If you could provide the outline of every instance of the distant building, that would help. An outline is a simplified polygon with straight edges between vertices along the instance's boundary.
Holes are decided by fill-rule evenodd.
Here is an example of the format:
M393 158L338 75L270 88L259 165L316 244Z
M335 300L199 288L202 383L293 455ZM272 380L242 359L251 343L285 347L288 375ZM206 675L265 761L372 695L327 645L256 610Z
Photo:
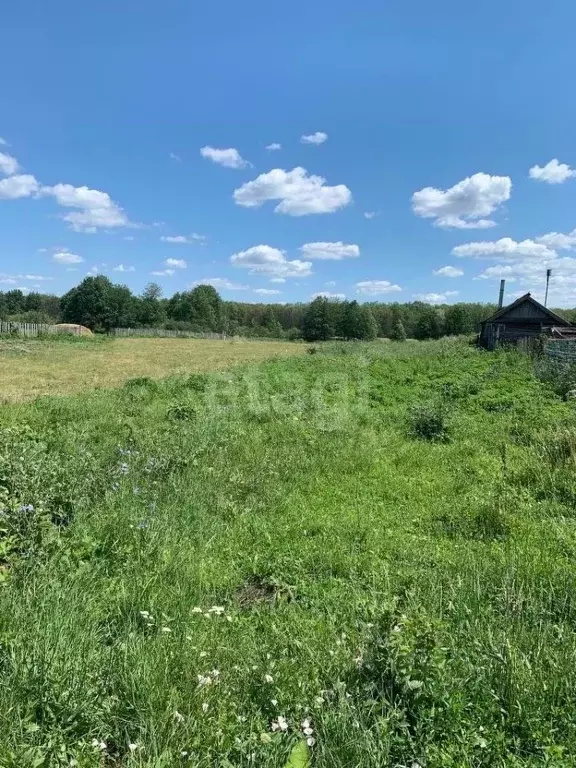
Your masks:
M481 346L491 350L500 344L514 344L525 339L535 338L544 335L556 338L569 338L576 339L576 327L532 298L530 293L526 293L511 304L500 309L494 314L482 322L479 340Z

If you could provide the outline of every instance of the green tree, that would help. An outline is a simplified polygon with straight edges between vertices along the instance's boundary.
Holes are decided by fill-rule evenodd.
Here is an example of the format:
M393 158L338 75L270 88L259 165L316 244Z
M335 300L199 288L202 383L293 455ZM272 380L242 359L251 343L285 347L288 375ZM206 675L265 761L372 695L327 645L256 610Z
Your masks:
M77 323L85 326L93 330L109 330L129 323L132 318L133 298L129 289L125 286L115 285L106 277L102 275L87 277L81 283L66 294L61 298L62 318L64 322Z
M341 335L348 339L361 339L363 330L362 325L362 309L356 300L344 303L342 311L342 322Z
M465 305L459 303L448 307L445 312L445 333L448 335L456 335L470 333L474 330L470 314Z
M390 338L393 340L402 342L406 341L407 336L402 321L398 318L394 323L390 332Z
M330 339L334 335L333 316L329 301L326 297L319 296L309 304L304 317L303 330L303 338L307 341L322 341Z
M436 339L440 337L441 333L441 329L439 317L435 308L426 305L422 310L416 324L414 331L414 337L421 340L430 339Z
M151 327L160 325L165 320L165 314L163 306L160 300L162 296L162 288L156 283L152 282L147 284L139 300L137 312L138 320L141 325Z
M272 305L268 305L264 311L263 324L270 336L276 338L281 338L283 334L283 330Z
M371 341L377 338L378 334L378 324L370 307L362 305L360 315L360 323L359 328L360 334L359 339L366 341Z

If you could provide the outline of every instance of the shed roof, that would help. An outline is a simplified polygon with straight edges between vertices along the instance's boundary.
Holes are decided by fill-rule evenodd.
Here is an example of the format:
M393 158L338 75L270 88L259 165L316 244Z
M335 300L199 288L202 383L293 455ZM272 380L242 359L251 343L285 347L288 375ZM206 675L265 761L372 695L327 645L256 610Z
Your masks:
M569 321L555 313L534 299L529 292L528 292L507 306L502 308L481 323L482 325L500 320L505 321L507 314L511 311L525 302L531 304L538 309L539 313L544 313L553 321L555 325L566 327L572 325Z

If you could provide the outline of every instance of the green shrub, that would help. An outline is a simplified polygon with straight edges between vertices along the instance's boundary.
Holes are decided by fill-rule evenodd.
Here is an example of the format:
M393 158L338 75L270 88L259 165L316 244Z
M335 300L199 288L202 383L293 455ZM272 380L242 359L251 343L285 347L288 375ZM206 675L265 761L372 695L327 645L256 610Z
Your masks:
M411 408L408 414L408 433L411 437L423 440L438 442L446 442L449 438L449 428L445 406L441 402L435 403L421 404Z

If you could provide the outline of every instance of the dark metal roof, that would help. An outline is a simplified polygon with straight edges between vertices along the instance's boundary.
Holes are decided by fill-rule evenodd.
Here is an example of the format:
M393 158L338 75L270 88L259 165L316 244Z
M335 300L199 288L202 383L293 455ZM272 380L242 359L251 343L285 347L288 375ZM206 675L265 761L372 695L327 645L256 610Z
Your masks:
M494 322L505 315L509 311L527 300L529 302L547 314L556 324L564 327L571 326L571 323L562 317L553 312L533 298L529 292L528 292L507 306L502 308L488 318L482 321L481 325Z

